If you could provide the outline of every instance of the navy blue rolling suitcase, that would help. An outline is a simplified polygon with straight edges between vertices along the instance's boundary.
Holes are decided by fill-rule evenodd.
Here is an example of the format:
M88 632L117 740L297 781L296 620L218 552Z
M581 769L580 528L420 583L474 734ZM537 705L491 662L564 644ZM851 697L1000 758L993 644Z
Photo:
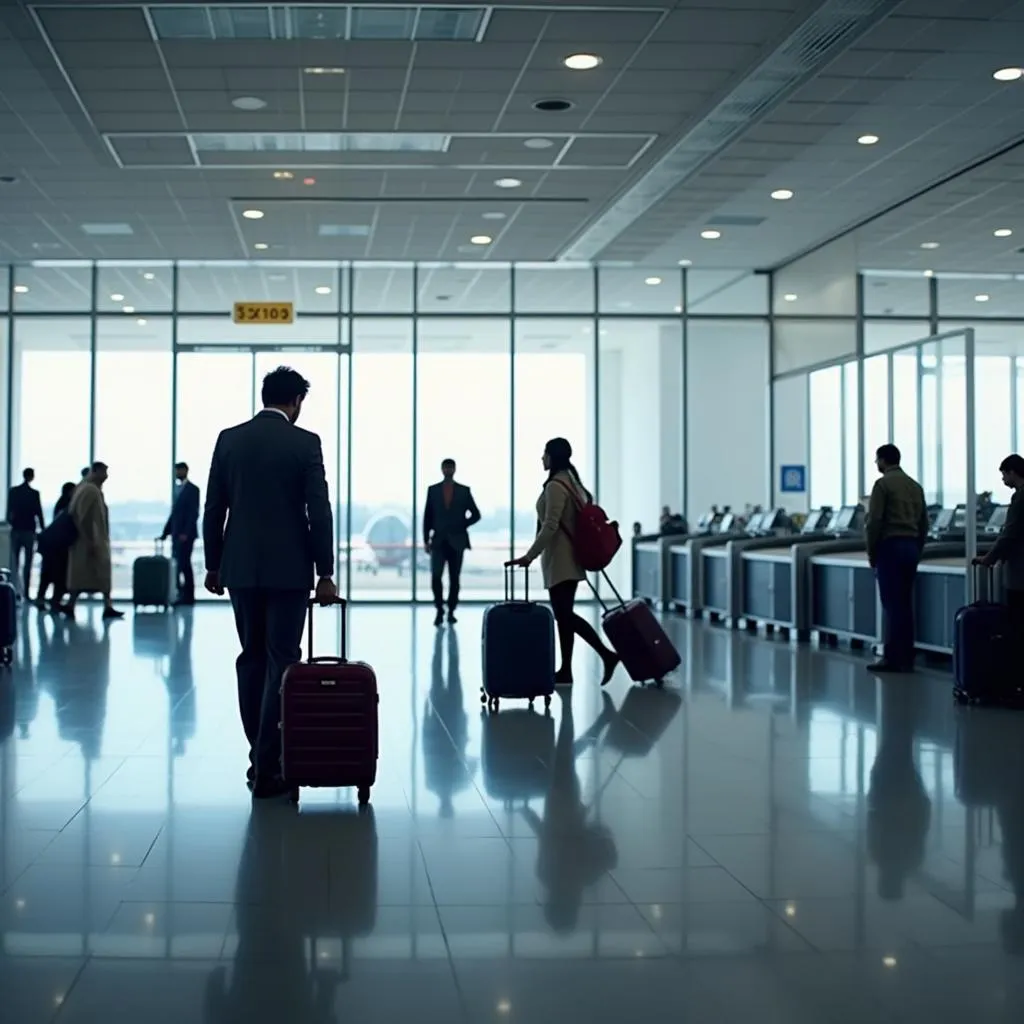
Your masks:
M958 703L1003 707L1024 707L1024 689L1017 680L1019 673L1013 648L1014 626L1013 612L1006 606L992 601L992 574L977 574L979 600L959 610L954 619L953 657L954 683L954 698Z
M555 631L553 615L548 607L528 601L528 575L522 601L514 598L514 568L505 568L506 601L489 607L484 614L482 636L482 673L481 702L496 712L501 698L533 700L541 696L548 708L555 688Z

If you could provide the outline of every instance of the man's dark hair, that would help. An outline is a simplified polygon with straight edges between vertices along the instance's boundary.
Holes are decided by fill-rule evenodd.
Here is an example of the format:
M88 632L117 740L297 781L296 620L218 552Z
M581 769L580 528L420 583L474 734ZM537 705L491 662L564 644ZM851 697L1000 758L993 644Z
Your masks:
M91 472L95 473L99 473L109 470L107 464L101 461L94 461L91 466Z
M277 407L288 406L307 396L311 384L298 372L288 366L280 366L266 375L263 379L261 394L263 405L267 407Z
M34 479L35 473L33 468L28 467L23 470L23 478L25 482L29 482Z
M441 467L443 468L448 466L455 467L456 463L455 459L449 457L443 459L441 463Z
M1018 476L1024 478L1024 458L1019 454L1014 453L1004 459L999 468L1001 473L1013 473Z
M174 465L175 470L183 470L187 474L189 470L188 464L182 461L178 462Z
M90 467L86 466L81 469L81 474L82 478L86 477L90 471Z
M901 453L897 446L893 444L886 444L879 447L876 452L876 458L891 466L899 466L901 462Z

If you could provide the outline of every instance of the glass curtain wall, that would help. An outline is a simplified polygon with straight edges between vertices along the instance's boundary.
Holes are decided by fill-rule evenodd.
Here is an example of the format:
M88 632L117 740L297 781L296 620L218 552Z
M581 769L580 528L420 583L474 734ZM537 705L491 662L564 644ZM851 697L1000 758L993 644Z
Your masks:
M859 313L844 322L860 340L853 358L806 369L809 411L808 452L811 505L849 503L870 490L875 475L874 452L882 443L893 442L901 449L904 468L922 482L929 503L950 507L966 502L967 426L965 359L961 342L926 340L972 327L975 332L974 370L976 490L1002 504L1008 500L998 468L1005 456L1024 447L1024 307L1020 299L1020 283L976 274L936 274L928 278L872 273L861 276ZM822 328L817 316L809 316L802 326L810 335ZM839 372L843 376L842 403L837 402ZM843 465L841 487L835 467ZM863 402L857 401L862 382ZM781 373L778 378L803 374Z
M216 435L260 408L260 381L280 364L292 365L312 382L300 424L320 434L336 524L339 586L357 601L433 601L429 559L423 547L422 520L425 489L440 478L441 459L453 458L481 513L463 569L462 599L491 601L504 593L503 561L527 548L535 535L544 443L554 436L569 438L582 480L628 535L632 521L653 528L663 504L679 510L684 504L683 400L686 272L678 266L661 271L582 265L284 263L269 260L226 262L50 262L0 269L0 369L9 399L0 447L9 483L30 465L49 514L64 482L78 480L82 468L96 458L107 462L115 596L129 595L132 563L162 532L173 494L173 463L181 460L204 493ZM293 322L268 325L233 322L234 302L292 302ZM767 308L731 282L699 282L702 293L741 296L762 321ZM628 592L631 573L628 552L614 566L613 583ZM194 550L194 571L203 573L202 543ZM536 565L529 586L537 596L543 584Z

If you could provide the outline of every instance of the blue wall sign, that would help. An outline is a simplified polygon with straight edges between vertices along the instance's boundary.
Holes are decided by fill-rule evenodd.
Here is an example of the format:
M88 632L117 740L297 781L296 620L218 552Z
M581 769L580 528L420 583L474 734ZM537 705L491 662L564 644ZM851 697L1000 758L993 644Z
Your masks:
M802 493L806 491L806 467L802 465L783 465L780 470L780 489L782 493Z

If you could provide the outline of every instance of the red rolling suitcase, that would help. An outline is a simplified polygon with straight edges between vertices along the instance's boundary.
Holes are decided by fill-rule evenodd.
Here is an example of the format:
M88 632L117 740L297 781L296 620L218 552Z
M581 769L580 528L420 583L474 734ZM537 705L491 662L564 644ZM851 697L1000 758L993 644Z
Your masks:
M347 661L346 601L338 599L342 614L341 656L313 657L313 610L316 602L310 601L307 661L289 667L283 676L281 689L282 777L295 787L357 787L359 804L366 805L376 778L378 751L378 693L375 673L367 663Z
M680 666L681 657L648 605L642 600L624 601L606 574L601 573L617 599L617 605L611 608L601 599L592 583L591 588L603 608L602 622L605 634L634 682L654 682L659 686L664 684L664 677Z

